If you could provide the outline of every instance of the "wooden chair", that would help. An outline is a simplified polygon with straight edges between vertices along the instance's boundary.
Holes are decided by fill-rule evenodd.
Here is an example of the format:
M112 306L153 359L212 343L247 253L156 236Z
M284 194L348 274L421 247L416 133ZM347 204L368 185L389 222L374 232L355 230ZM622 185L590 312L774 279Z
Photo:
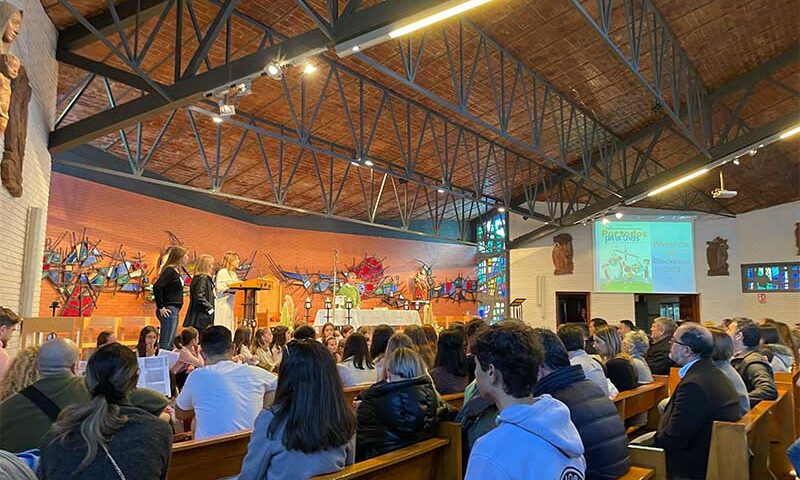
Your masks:
M80 335L83 319L80 317L24 317L20 326L20 349L30 346L40 345L45 343L48 334L54 333L60 338L68 338L80 344Z

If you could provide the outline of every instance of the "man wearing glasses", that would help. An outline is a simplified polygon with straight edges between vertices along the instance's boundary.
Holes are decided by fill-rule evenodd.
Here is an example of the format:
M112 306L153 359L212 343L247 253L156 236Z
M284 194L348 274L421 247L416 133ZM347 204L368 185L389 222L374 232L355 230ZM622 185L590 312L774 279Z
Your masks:
M670 341L669 358L681 367L679 373L681 380L667 405L651 445L665 449L669 478L680 479L704 479L706 474L713 421L736 421L739 417L739 403L736 391L724 374L715 366L710 358L713 350L713 337L709 330L697 323L686 323L675 331Z

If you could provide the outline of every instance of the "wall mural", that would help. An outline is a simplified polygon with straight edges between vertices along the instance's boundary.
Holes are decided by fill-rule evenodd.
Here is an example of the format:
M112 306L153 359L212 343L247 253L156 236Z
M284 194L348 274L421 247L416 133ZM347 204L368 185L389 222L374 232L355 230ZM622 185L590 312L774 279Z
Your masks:
M111 252L103 250L100 246L102 240L90 240L84 229L80 234L65 231L55 239L46 239L43 261L42 277L55 288L59 296L55 301L60 305L60 316L91 316L101 293L131 293L138 296L144 294L147 289L151 289L150 279L154 269L150 267L141 252L128 256L121 245Z

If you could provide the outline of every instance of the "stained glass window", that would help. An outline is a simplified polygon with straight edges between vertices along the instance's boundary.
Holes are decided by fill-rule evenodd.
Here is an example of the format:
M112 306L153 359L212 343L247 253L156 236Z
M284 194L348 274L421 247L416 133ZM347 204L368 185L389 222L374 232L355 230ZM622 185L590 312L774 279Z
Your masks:
M507 261L506 238L506 216L499 214L491 219L478 225L477 229L478 251L478 287L479 315L491 324L496 323L505 318L506 314L507 294Z

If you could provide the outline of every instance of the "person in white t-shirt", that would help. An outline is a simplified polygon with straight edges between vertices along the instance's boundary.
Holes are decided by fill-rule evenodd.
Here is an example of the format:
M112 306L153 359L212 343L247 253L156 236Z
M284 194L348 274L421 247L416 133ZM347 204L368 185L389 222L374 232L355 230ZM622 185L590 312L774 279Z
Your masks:
M262 409L271 405L277 385L277 376L263 369L245 364L239 364L232 361L233 345L230 329L217 324L202 331L200 341L201 353L205 361L205 367L196 369L189 374L183 389L176 399L175 408L176 417L181 420L189 420L196 416L196 424L194 438L199 439L253 428L256 416Z

